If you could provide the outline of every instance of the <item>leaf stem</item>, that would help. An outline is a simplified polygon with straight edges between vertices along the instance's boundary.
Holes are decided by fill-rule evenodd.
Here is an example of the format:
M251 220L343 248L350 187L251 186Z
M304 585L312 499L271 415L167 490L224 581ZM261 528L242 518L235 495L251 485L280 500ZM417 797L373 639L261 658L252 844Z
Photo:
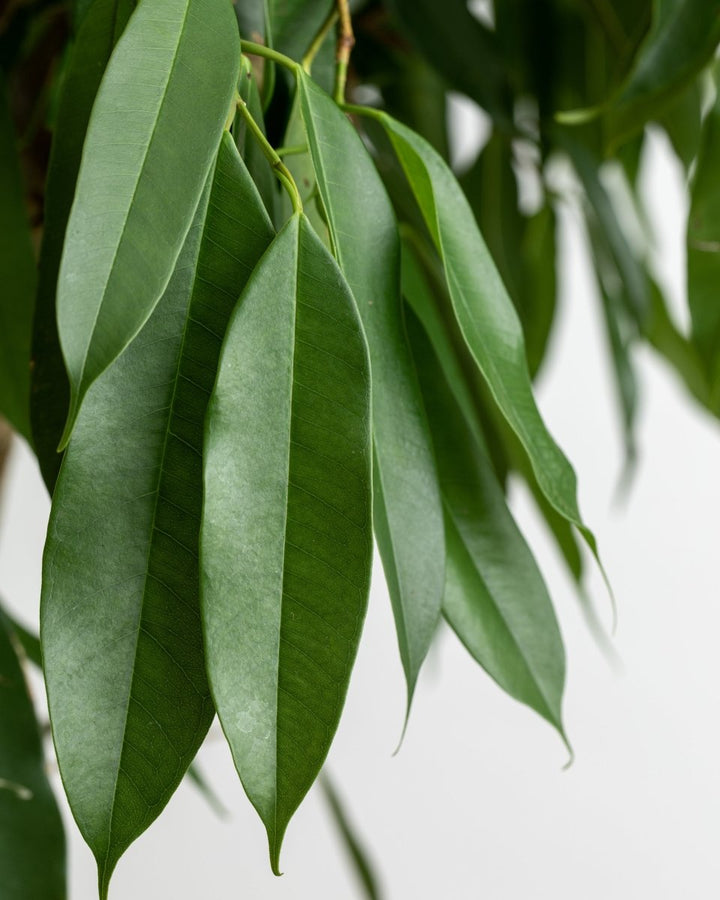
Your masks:
M276 150L277 155L282 158L293 155L301 155L308 152L308 144L299 144L297 145L291 145L279 147Z
M312 65L315 58L330 31L337 21L339 13L337 8L333 7L325 21L318 32L302 61L302 67L307 74L310 74Z
M336 55L336 66L334 91L333 95L337 104L342 105L345 100L345 90L347 78L347 72L352 49L355 43L348 0L337 0L337 9L339 17L339 28Z
M294 212L299 213L303 212L303 204L296 184L291 174L265 136L262 130L250 113L244 100L237 96L237 109L244 119L249 129L259 144L264 154L268 160L275 175L288 192Z
M289 69L296 75L301 66L289 57L261 44L245 40L241 40L241 49L243 53L260 57L270 60Z

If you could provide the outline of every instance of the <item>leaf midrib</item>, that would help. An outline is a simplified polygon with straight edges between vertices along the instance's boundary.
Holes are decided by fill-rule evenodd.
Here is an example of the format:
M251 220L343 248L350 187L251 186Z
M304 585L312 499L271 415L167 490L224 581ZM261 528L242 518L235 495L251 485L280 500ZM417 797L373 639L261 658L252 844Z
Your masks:
M193 0L185 0L185 11L182 19L182 23L163 91L159 101L151 134L144 153L124 220L123 227L116 245L100 303L97 308L83 358L78 385L78 390L84 379L89 352L101 312L106 301L109 283L115 270L119 251L124 239L131 211L134 203L138 188L145 170L145 165L154 141L160 118L159 114L163 107L167 96L173 73L176 67L180 47L182 43L189 17L188 12ZM165 285L157 296L161 297L172 275L172 268L166 280Z
M118 758L118 765L113 790L113 799L110 811L108 830L108 845L105 857L104 869L107 867L112 845L112 835L119 778L125 753L127 725L136 672L137 651L146 599L148 578L154 577L150 571L152 555L155 544L154 539L157 529L157 514L161 499L161 489L166 469L165 462L172 423L174 418L178 386L181 379L181 370L191 318L190 314L198 276L197 261L201 252L202 236L198 244L195 262L195 270L189 290L189 295L176 362L172 391L159 459L157 486L153 492L155 496L151 523L149 531L150 537L145 568L143 575L142 599L137 620L136 636L132 669L130 677L127 702L124 719L122 748Z

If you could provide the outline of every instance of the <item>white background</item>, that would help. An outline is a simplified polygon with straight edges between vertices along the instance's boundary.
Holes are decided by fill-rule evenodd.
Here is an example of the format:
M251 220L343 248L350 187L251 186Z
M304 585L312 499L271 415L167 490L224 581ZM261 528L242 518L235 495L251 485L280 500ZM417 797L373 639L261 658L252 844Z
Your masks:
M387 592L376 564L369 616L343 720L328 763L380 872L389 900L646 900L701 900L718 896L720 881L720 757L718 551L720 430L693 404L663 365L644 351L639 357L644 399L639 421L640 465L627 502L619 506L613 500L622 462L613 391L599 311L575 214L565 211L562 233L565 248L560 317L539 389L542 412L578 471L582 512L595 531L617 596L620 622L615 640L623 671L611 667L588 634L574 591L522 492L515 490L512 503L544 570L557 608L569 658L564 718L577 757L569 771L561 771L567 754L549 725L501 693L448 632L443 634L423 673L405 743L397 756L392 756L402 724L404 692ZM191 785L182 785L159 821L121 859L111 890L111 900L210 898L359 898L319 791L312 792L289 827L279 880L269 873L263 828L245 799L216 728L199 758L206 775L230 811L225 822L218 819ZM36 628L41 550L49 503L28 452L15 446L0 522L0 590L24 621ZM682 235L685 214L680 175L656 137L645 168L650 220L659 232L658 261L678 309L682 309ZM95 898L95 863L66 812L70 846L70 900ZM591 565L590 590L601 616L608 622L608 597Z

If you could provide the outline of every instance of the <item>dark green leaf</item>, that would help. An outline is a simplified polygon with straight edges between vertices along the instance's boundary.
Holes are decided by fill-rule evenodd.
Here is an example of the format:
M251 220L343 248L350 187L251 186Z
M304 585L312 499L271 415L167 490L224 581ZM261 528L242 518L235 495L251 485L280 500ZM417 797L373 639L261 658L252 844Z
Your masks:
M67 443L83 396L94 380L120 355L147 320L169 280L213 160L237 86L240 55L236 21L226 0L146 0L132 17L109 62L92 111L61 263L57 302L59 334L71 385L70 411L62 443Z
M652 26L637 55L634 66L621 90L608 110L606 126L609 141L617 144L638 129L647 121L658 116L678 91L683 89L710 60L720 40L720 0L654 0L654 13Z
M304 56L323 23L332 10L334 0L267 0L269 21L273 47L280 52L298 61Z
M402 268L403 294L422 323L426 333L430 336L434 351L441 365L443 373L476 443L481 446L488 443L480 410L464 360L467 352L458 342L450 323L444 322L440 307L429 285L425 268L420 260L417 236L413 237L406 231L403 243ZM498 449L506 466L510 463L524 478L571 574L578 584L582 580L583 562L573 528L545 498L521 445L508 425L499 434L503 442Z
M431 644L440 614L445 563L442 509L430 433L404 328L400 290L400 245L393 211L379 175L359 136L335 103L305 76L301 78L299 89L306 130L336 257L355 298L368 342L373 380L372 407L375 464L374 473L376 534L390 589L410 702L421 665Z
M720 94L704 123L702 139L691 189L691 203L687 232L688 298L692 322L692 338L702 360L713 397L712 405L715 411L720 411L720 312L719 292L720 286L720 184L717 180L720 162Z
M559 730L564 739L561 711L565 672L564 650L551 602L537 564L512 518L484 448L474 439L448 386L428 340L413 313L408 312L408 325L434 439L446 513L447 567L443 608L447 619L473 656L508 693L532 707Z
M696 79L667 109L660 121L668 136L678 157L684 165L685 169L689 169L698 152L701 139L702 123L703 92L700 80Z
M424 140L387 115L375 113L386 129L404 169L444 266L449 291L459 326L498 407L519 438L531 462L539 485L558 512L579 529L595 553L593 534L583 525L577 506L575 473L548 432L535 404L528 371L522 330L514 308L480 233L466 199L447 165Z
M187 773L187 777L195 786L218 817L222 818L226 818L228 814L227 810L211 785L207 780L196 762L189 766Z
M234 134L236 143L250 174L257 186L272 221L277 224L277 212L279 205L278 190L279 184L258 141L249 131L242 116L238 112L235 119ZM247 57L243 56L239 92L242 100L244 100L251 115L265 134L263 111L256 78Z
M353 866L353 870L362 889L363 894L367 900L380 900L381 894L377 878L372 865L340 796L333 783L327 774L323 773L320 782L340 837Z
M62 900L66 897L65 876L65 840L59 812L45 773L41 740L32 704L14 645L15 636L6 619L0 614L0 874L3 900Z
M46 185L43 238L40 256L38 286L32 345L31 418L32 434L42 474L48 489L52 493L61 461L57 448L67 416L69 397L69 387L57 331L56 290L66 226L73 200L84 140L92 108L108 59L134 8L134 0L94 0L82 22L64 74L59 100Z
M0 235L0 336L0 411L18 432L30 441L29 399L30 391L30 345L36 281L35 261L16 147L15 133L7 101L5 79L0 71Z
M278 872L280 848L287 824L321 768L338 723L366 609L372 552L369 364L363 334L351 294L336 264L303 217L292 216L254 272L230 323L206 425L204 503L201 543L202 599L209 676L218 713L246 792L267 827L273 871Z
M201 454L204 416L225 327L235 300L272 235L271 223L227 133L219 152L210 199L204 197L173 276L155 313L129 348L88 394L58 479L45 554L42 612L42 637L50 711L60 768L73 812L98 861L103 891L121 853L159 814L192 761L214 714L204 670L198 595L198 538L202 493Z
M451 87L469 96L498 120L506 124L512 121L509 84L504 63L494 34L476 19L469 10L466 0L448 0L441 4L433 0L391 0L390 7L395 13L406 31L425 57L448 82Z
M18 622L4 609L0 606L0 620L4 620L8 629L12 631L14 635L21 647L23 652L30 662L40 669L42 669L42 662L41 647L39 637L33 634Z

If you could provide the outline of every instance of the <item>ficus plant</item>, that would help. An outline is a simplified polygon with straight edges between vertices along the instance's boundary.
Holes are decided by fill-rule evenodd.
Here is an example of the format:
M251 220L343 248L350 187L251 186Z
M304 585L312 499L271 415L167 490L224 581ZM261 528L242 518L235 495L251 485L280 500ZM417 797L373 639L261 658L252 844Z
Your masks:
M0 892L5 900L59 900L66 896L63 830L45 772L38 720L49 718L54 752L73 818L97 860L101 899L122 854L159 815L187 772L217 714L244 789L267 831L271 868L278 873L282 841L293 814L320 773L339 721L365 617L374 539L382 557L411 711L418 676L442 617L499 687L543 716L567 743L561 714L566 656L542 574L505 501L509 474L524 479L580 592L588 552L600 565L594 537L578 511L574 471L548 431L534 399L532 380L543 362L556 309L556 209L569 189L581 198L617 384L628 464L634 460L635 344L652 345L711 414L720 413L720 306L714 297L720 270L720 111L712 62L720 36L720 3L715 0L497 0L478 9L461 0L338 0L9 0L0 13L0 408L9 425L35 452L52 504L43 564L40 639L0 614ZM687 235L690 332L676 326L649 263L650 225L630 239L618 208L631 206L643 222L636 183L648 127L664 129L688 177L691 204ZM447 109L453 91L485 109L491 125L483 147L469 168L453 171ZM34 709L22 672L28 661L43 669L48 711ZM351 847L355 844L334 788L327 784L330 806ZM575 172L570 189L552 178L558 160ZM355 853L366 895L378 896L365 862Z

